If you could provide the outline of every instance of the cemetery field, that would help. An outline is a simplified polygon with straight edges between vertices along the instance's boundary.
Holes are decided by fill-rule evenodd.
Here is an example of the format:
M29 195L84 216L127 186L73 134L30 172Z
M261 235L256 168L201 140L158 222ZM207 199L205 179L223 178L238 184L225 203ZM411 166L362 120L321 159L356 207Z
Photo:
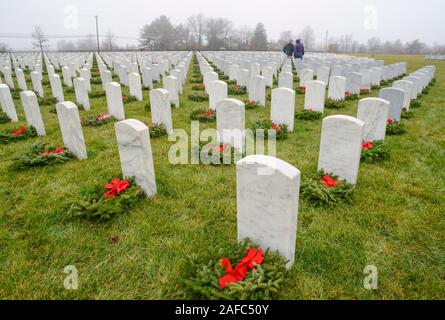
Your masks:
M51 106L40 106L47 136L0 146L0 299L190 299L182 281L189 258L195 255L215 255L219 247L234 245L237 238L235 166L171 165L167 158L169 149L173 144L166 136L151 139L158 194L136 204L131 211L103 222L74 218L67 214L66 205L69 200L77 198L83 184L104 184L111 176L120 176L121 170L114 126L111 122L103 126L82 128L89 159L69 161L63 164L19 171L11 168L12 160L25 151L34 140L63 146L58 119ZM445 281L445 61L426 61L420 56L377 56L388 64L404 61L408 62L408 74L426 65L437 65L436 84L420 99L422 106L411 110L412 118L402 120L408 130L405 135L386 137L391 158L385 162L360 165L355 203L331 208L315 207L300 197L295 265L290 270L281 294L281 299L445 299ZM285 140L277 140L277 157L298 168L302 175L316 171L320 143L321 119L314 121L295 120L294 132ZM208 109L208 102L195 102L188 99L194 84L187 81L178 108L172 108L173 127L185 129L190 134L190 114L194 109ZM144 102L125 103L125 117L150 123L148 90L143 90ZM370 291L363 288L364 269L369 264L378 268L378 290ZM66 275L63 271L66 265L75 265L78 270L79 290L65 290L63 283ZM246 129L260 118L270 119L270 99L264 109L246 110ZM80 110L81 116L108 113L105 96L90 99L91 111ZM342 110L325 109L325 116L340 114L356 116L358 101L348 101ZM20 99L14 99L21 124L0 124L0 129L15 128L26 125ZM304 95L297 95L296 111L303 110ZM65 100L75 101L75 94L65 89ZM217 127L215 123L200 123L200 130ZM101 84L92 84L93 92L102 90ZM45 92L50 95L50 84L44 84ZM373 90L367 97L378 96L378 90ZM230 97L245 100L248 95ZM123 87L123 93L129 96L128 87ZM193 72L193 62L189 71L189 80ZM31 88L29 71L26 76Z

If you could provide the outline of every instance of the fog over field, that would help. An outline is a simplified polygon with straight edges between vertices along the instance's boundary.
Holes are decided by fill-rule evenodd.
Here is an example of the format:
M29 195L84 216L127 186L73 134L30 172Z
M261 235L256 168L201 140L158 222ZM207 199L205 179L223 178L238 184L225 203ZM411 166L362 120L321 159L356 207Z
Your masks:
M76 42L86 36L95 34L95 15L99 15L99 28L102 39L109 32L115 36L116 44L123 47L139 45L138 39L141 28L161 15L169 17L172 24L177 25L181 23L185 25L189 16L201 13L207 17L225 18L233 22L233 28L253 29L258 22L263 22L270 40L278 40L285 30L292 31L292 36L298 36L305 26L312 26L317 44L321 46L325 43L326 31L329 31L328 38L334 40L346 34L352 35L352 39L365 44L369 38L378 37L382 42L399 40L403 43L417 39L429 45L445 44L445 30L443 26L442 16L445 8L445 2L440 0L415 1L393 0L389 1L379 0L370 1L366 0L351 1L339 0L316 0L308 2L283 0L267 1L263 0L251 1L238 1L230 0L218 2L203 0L196 0L180 2L171 0L158 1L116 0L106 0L89 1L85 0L71 1L37 0L39 1L17 0L8 2L7 6L0 11L0 42L16 50L32 49L29 36L37 24L49 38L52 49L56 49L57 41L63 40Z

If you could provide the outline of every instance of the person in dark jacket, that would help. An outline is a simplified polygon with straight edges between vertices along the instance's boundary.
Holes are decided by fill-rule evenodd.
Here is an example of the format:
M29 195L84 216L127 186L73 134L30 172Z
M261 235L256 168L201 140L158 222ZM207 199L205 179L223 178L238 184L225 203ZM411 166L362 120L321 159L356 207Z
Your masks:
M294 48L294 58L297 59L303 60L304 55L305 53L304 49L304 45L301 43L300 39L297 39Z
M290 41L289 39L289 43L286 44L283 50L284 53L290 58L291 58L294 52L294 46L291 39Z

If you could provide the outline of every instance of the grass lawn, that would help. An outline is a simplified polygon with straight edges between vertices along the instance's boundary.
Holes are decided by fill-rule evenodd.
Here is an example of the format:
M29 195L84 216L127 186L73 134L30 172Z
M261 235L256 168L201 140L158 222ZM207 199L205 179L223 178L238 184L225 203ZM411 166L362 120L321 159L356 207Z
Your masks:
M176 299L189 297L180 281L185 264L191 255L209 253L222 246L236 243L236 199L235 166L170 165L166 156L172 143L165 137L151 140L158 191L158 195L137 204L132 210L105 223L73 218L67 215L64 205L68 199L78 197L81 185L105 183L110 177L120 175L120 164L113 124L83 128L89 160L77 160L54 166L17 171L10 168L13 158L25 151L33 141L42 140L58 147L63 144L56 114L50 112L51 106L41 106L47 136L0 146L0 299ZM425 61L419 56L375 56L389 64L407 60L409 73L431 63L437 65L436 84L421 99L422 107L412 110L413 118L401 121L407 126L407 134L400 136L388 136L386 143L390 149L391 159L380 164L361 164L355 204L331 208L316 208L304 201L300 201L296 250L296 262L281 293L283 299L445 299L445 62ZM316 170L322 121L296 121L294 131L286 140L277 142L277 156L300 169L303 175ZM172 108L173 126L190 131L190 113L195 109L207 107L208 102L192 102L187 97L193 84L186 82L179 109ZM125 106L126 117L149 123L151 117L145 106L148 101L148 91L144 90L144 102L132 102ZM363 270L369 264L378 268L378 290L368 291L363 288ZM66 265L75 265L79 273L79 290L65 290L63 283L66 275L63 271ZM261 117L270 118L270 104L269 100L265 109L246 111L246 128ZM80 111L81 116L107 113L106 98L90 99L92 112ZM343 110L326 110L326 115L341 114L356 116L358 101L349 101ZM21 125L26 124L20 100L14 100ZM297 110L302 111L304 96L297 94ZM65 93L65 100L75 101L74 93ZM10 123L0 125L0 129L20 127ZM201 129L215 127L215 123L201 124ZM93 85L93 91L101 90L101 85ZM373 90L369 96L377 96L379 91ZM49 85L45 85L46 94L50 95ZM123 93L128 95L128 88L123 88ZM191 64L189 78L194 70Z

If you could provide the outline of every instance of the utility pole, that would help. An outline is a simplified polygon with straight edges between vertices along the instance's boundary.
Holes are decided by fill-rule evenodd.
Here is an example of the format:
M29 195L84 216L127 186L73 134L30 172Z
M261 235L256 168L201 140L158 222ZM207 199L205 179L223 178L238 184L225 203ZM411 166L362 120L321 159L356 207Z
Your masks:
M325 46L325 52L328 52L328 36L329 34L327 29L326 33Z
M98 54L100 54L100 50L99 35L98 21L98 17L96 14L95 18L96 22L96 29L97 45L97 50Z

